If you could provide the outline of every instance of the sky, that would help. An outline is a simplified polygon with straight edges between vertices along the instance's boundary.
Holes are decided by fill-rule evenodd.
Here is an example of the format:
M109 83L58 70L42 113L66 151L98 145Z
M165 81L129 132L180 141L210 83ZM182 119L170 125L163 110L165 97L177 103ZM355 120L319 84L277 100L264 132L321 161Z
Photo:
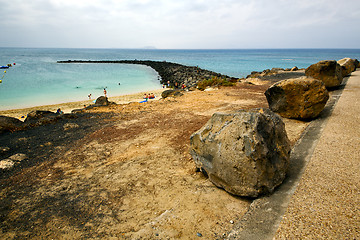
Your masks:
M360 48L360 0L354 0L30 0L0 0L0 47L45 47L68 48L137 48L152 47L160 49L236 49L259 48Z

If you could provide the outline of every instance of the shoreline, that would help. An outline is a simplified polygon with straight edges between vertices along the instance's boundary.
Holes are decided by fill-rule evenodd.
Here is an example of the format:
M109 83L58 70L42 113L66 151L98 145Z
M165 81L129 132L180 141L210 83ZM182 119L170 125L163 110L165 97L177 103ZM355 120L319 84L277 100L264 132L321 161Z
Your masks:
M71 113L71 110L84 108L84 105L88 106L94 104L95 97L94 99L83 100L71 102L65 102L56 104L42 105L24 108L3 110L0 110L0 115L4 116L13 117L21 120L25 120L26 115L32 111L39 110L49 111L56 112L59 107L64 113ZM161 89L156 89L134 93L128 94L108 97L109 102L114 102L117 104L127 104L133 102L138 102L142 101L145 93L154 93L156 97L155 99L149 99L149 101L155 101L160 99L162 91L168 90L168 88L159 88Z

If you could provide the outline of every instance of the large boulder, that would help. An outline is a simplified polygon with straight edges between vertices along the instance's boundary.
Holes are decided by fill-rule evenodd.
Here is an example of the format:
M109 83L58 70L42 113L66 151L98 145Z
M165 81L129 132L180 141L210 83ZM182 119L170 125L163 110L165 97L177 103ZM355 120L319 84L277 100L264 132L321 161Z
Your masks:
M224 189L229 193L241 196L256 197L260 195L273 192L275 187L279 186L285 177L289 162L289 156L291 148L285 129L283 121L279 116L268 109L255 109L248 111L243 110L233 113L225 114L219 113L215 113L207 123L198 131L191 136L191 148L190 152L198 169L204 172L215 185Z
M107 97L103 96L101 96L97 98L95 104L96 105L106 106L110 104L110 102L109 102Z
M164 91L163 91L161 95L164 99L168 97L178 97L183 95L183 93L179 90L166 90Z
M324 60L326 61L321 61L308 67L305 71L305 75L324 82L327 88L336 87L340 85L342 83L343 77L340 65L334 60Z
M326 103L329 98L329 94L323 82L321 81L310 78L305 78L303 79L300 78L296 79L292 79L284 80L274 84L266 90L265 95L271 110L286 118L303 119L312 119L317 117L324 108Z
M344 77L348 75L356 69L357 67L358 62L356 62L357 60L349 58L344 58L336 62L341 66L342 74L343 78Z
M29 126L40 126L42 125L51 123L56 121L60 118L61 118L60 114L55 113L50 111L37 110L29 112L24 122L26 124Z
M5 116L0 116L0 133L6 132L9 131L14 131L23 129L25 127L23 122L16 118Z

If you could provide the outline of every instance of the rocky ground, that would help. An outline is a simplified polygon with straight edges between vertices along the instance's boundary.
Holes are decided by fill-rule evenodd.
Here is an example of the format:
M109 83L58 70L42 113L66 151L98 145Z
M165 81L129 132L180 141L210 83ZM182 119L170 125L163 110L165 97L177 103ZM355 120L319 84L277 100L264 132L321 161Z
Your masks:
M235 197L216 187L201 173L197 172L188 150L190 135L203 126L214 112L224 112L268 106L264 93L271 82L261 81L254 84L243 82L233 87L229 87L207 91L193 91L176 98L169 98L147 103L133 103L97 108L76 114L74 118L62 119L55 123L38 127L33 129L0 135L1 159L20 153L24 154L28 157L9 171L2 171L0 177L0 239L112 239L193 239L201 236L205 239L219 239L226 235L247 211L252 199ZM284 120L290 140L294 144L309 123L293 120Z

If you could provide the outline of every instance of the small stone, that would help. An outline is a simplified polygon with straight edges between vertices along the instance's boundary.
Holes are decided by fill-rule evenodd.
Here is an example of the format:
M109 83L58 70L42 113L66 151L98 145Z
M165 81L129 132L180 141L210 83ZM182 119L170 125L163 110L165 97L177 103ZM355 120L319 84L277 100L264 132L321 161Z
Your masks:
M75 123L65 123L63 127L65 131L70 130L68 129L79 128L79 125Z
M198 238L199 237L202 237L202 234L201 233L197 233Z
M229 221L231 222L229 223L234 224L234 221L232 220Z
M27 155L20 153L13 155L8 158L13 161L20 162L28 158Z
M0 161L0 169L8 169L12 168L15 164L15 162L9 159L5 159L5 160Z
M11 149L8 147L0 147L0 154L3 153L7 152Z

